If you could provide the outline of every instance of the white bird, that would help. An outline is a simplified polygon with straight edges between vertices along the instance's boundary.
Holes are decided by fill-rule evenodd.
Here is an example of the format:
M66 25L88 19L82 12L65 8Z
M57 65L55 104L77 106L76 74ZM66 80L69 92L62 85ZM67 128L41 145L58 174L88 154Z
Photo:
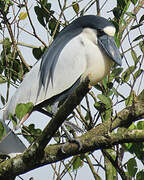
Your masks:
M109 21L102 17L91 15L87 15L76 19L59 33L53 42L48 48L42 57L40 61L35 64L29 73L27 73L23 81L9 102L7 106L3 115L3 122L8 119L9 112L10 113L14 114L17 104L22 103L26 103L31 102L35 105L33 110L38 110L50 104L53 104L62 100L66 98L79 84L82 81L88 76L90 81L90 85L94 85L103 79L109 72L114 63L117 63L119 66L122 63L120 53L116 45L114 40L115 28ZM0 144L0 152L11 153L16 151L16 144L14 148L14 143L23 145L13 133L9 133L11 134ZM19 152L23 152L23 148L19 147ZM6 139L7 141L5 144L5 149L3 144ZM9 151L5 150L9 148Z

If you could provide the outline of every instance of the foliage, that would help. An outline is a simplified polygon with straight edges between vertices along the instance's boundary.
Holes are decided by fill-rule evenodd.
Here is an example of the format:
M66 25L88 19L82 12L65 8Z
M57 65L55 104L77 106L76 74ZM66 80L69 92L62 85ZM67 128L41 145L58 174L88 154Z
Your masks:
M0 0L0 42L2 46L0 53L0 84L5 83L7 86L6 95L0 94L1 100L1 104L5 105L9 98L10 86L18 87L24 76L31 68L20 46L27 47L27 55L32 51L32 55L36 61L40 59L48 47L59 32L64 27L77 17L91 13L92 9L96 6L96 10L94 10L93 14L103 14L103 8L111 1L109 0L104 4L100 1L91 0L84 1L57 1L59 9L55 10L53 1L41 0L34 1L33 5L27 1ZM144 90L144 80L143 76L144 70L144 30L143 32L144 15L139 13L143 8L144 2L141 0L117 0L116 6L112 9L108 9L106 16L109 17L109 12L112 15L110 20L116 28L115 39L117 45L120 49L123 59L123 63L122 67L115 65L112 68L111 73L93 88L85 98L85 103L82 102L74 111L72 115L68 118L74 120L87 132L100 124L104 124L106 122L113 122L117 116L118 111L127 108L128 111L132 107L134 108L138 100L137 97L140 91ZM108 149L104 152L102 148L100 149L105 162L103 163L99 159L96 153L90 150L85 154L76 155L66 160L56 163L57 167L53 165L52 166L55 179L61 179L67 174L69 174L70 178L76 178L77 174L86 163L90 167L92 175L96 179L103 179L97 169L101 169L106 175L106 179L108 174L114 177L118 177L118 173L122 179L131 179L142 180L144 176L144 169L139 169L139 164L144 164L144 141L136 142L131 142L115 145L116 146L111 145L111 149ZM116 131L109 127L109 131L103 136L110 136L117 132L123 135L126 131L130 132L133 130L144 130L144 122L142 117L135 119L135 114L138 112L132 112L133 116L129 117L130 121L127 125L123 126L117 127ZM42 136L42 129L36 128L35 124L31 124L27 127L23 125L22 132L23 136L31 143L35 142L37 138ZM20 104L16 107L15 116L10 115L12 121L16 126L16 117L20 120L29 112L32 110L33 106L30 102L26 104ZM59 144L64 141L65 135L59 129L53 137L56 143ZM25 32L29 38L34 38L39 45L32 44L24 41ZM4 137L6 133L2 123L0 123L0 140ZM128 153L132 156L125 161L124 157ZM71 12L69 18L67 14L68 10ZM37 21L39 27L38 30L35 21ZM124 114L120 119L124 119ZM112 171L113 167L117 170ZM44 33L44 37L43 39L42 33ZM24 42L20 42L22 38ZM34 16L31 15L33 11ZM40 34L39 29L42 30ZM61 167L63 163L63 170ZM141 121L135 122L140 119Z

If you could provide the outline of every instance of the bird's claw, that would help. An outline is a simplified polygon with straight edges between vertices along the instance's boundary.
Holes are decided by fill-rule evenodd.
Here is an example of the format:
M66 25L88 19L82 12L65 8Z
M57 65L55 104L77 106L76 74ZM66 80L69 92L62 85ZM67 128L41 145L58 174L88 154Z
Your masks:
M73 143L74 143L78 145L78 148L79 152L82 148L82 145L79 139L71 138L73 139L69 140L70 141L62 145L61 150L62 153L66 153L64 150L64 149L68 144Z

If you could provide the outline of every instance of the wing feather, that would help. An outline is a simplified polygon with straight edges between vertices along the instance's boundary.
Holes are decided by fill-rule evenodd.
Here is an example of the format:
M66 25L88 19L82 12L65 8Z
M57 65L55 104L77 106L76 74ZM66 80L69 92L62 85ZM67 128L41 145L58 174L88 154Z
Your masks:
M86 68L85 49L84 45L81 42L81 34L74 38L64 47L59 55L58 60L55 65L53 71L53 83L50 78L47 89L45 86L47 82L48 81L44 81L44 86L41 77L40 71L42 71L41 63L42 62L38 61L31 70L26 76L14 95L11 99L4 113L3 119L7 119L8 118L8 114L10 111L13 115L17 104L22 103L32 102L35 105L37 105L48 99L60 94L65 91L72 87L84 72Z

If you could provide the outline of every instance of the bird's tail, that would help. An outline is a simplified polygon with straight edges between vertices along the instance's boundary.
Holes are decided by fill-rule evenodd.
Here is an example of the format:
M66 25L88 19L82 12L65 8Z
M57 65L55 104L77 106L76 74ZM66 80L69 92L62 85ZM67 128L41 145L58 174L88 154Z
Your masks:
M2 123L6 131L6 136L1 139L3 140L0 140L0 154L7 154L12 157L13 156L20 153L23 153L26 148L26 147L14 132L6 125L4 121L1 120Z

